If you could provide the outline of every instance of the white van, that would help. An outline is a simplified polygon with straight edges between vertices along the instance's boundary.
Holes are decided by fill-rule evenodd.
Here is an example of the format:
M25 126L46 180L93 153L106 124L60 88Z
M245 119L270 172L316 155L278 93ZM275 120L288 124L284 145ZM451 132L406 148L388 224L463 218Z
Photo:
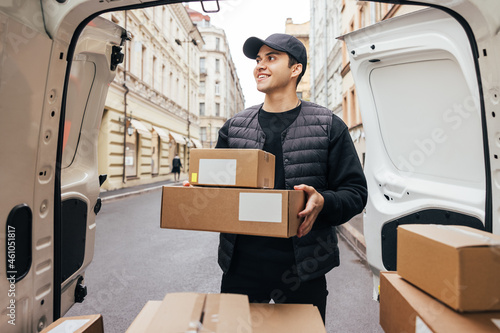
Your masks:
M84 273L93 256L95 217L100 208L99 193L100 178L97 172L97 136L108 86L116 73L116 65L122 61L121 47L128 36L124 29L97 17L99 13L179 2L166 0L2 0L0 4L0 154L0 332L37 332L67 312L70 307L85 296ZM461 223L500 234L500 127L496 122L496 115L500 116L500 0L394 1L393 2L429 5L433 8L385 22L344 36L350 52L352 70L355 76L367 140L366 173L369 185L369 201L365 216L365 232L369 262L376 276L380 270L395 270L395 230L399 223Z
M365 172L368 182L369 198L364 217L364 232L367 248L367 259L374 274L374 287L378 286L379 271L396 270L396 226L409 223L428 224L453 224L464 225L500 234L500 1L496 0L451 0L447 1L391 1L404 4L423 4L431 7L382 22L342 36L347 45L366 136L366 152Z

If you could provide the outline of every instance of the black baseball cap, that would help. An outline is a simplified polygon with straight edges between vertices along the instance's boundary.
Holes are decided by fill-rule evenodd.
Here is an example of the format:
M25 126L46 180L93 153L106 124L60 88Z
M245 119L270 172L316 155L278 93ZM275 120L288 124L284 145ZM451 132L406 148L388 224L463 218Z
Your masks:
M303 69L302 73L305 73L307 65L307 52L304 44L295 37L287 34L276 33L271 35L264 40L256 37L251 37L247 39L243 46L243 52L249 59L256 59L258 52L263 45L266 45L271 48L279 51L286 52L297 60L302 65Z

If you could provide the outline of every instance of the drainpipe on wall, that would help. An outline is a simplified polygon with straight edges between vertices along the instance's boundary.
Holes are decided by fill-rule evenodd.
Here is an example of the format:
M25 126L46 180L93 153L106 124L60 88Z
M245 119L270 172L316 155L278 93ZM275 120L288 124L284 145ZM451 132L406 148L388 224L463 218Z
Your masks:
M124 60L123 67L124 69L123 73L124 77L124 82L122 86L123 86L125 90L124 97L124 121L123 148L123 170L122 183L126 183L126 143L127 129L126 131L127 125L127 94L129 93L129 89L126 84L126 72L127 56L128 56L127 52L127 48L125 45L124 52ZM125 20L124 29L127 30L127 11L124 12Z

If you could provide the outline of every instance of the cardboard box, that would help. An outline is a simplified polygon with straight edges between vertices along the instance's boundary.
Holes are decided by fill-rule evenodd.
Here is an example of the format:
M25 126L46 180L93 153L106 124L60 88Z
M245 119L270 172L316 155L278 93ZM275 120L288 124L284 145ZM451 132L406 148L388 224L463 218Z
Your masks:
M102 333L104 332L102 315L101 317L100 313L95 315L80 316L70 317L64 317L59 319L51 324L42 331L42 333L70 332L79 333Z
M166 296L163 301L149 301L136 318L126 332L131 333L152 333L160 332L171 333L188 332L211 333L286 333L297 332L326 333L322 319L317 307L307 304L266 304L248 303L247 295L224 294L173 293Z
M302 220L296 215L305 207L305 192L296 190L271 190L199 187L172 187L164 186L162 195L161 228L210 231L240 234L280 237L284 238L294 236Z
M327 333L319 311L317 307L309 304L269 304L251 303L250 308L253 333L287 333L296 332Z
M500 236L471 228L459 226L427 225L405 225L398 228L397 266L399 275L416 286L458 311L487 311L500 310Z
M399 333L404 332L427 333L431 332L436 333L471 333L500 332L500 312L458 313L424 292L407 282L400 276L394 272L381 273L380 306L380 324L386 333Z
M141 333L146 332L147 327L152 320L154 316L160 308L162 301L148 301L134 320L125 333Z
M189 332L210 333L223 333L246 332L240 327L247 327L251 329L250 314L248 299L247 295L227 294L174 293L166 295L163 301L152 301L148 302L133 322L126 333L164 332L169 333Z
M274 188L275 160L275 156L262 150L256 149L192 149L190 152L190 170L189 180L192 185L204 185L213 186L236 187L261 188Z

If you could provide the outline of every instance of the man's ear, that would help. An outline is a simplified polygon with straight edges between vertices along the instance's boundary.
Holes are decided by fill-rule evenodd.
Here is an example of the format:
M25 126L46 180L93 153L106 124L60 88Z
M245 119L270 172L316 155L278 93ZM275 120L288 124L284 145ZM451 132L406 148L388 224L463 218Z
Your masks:
M297 63L292 66L292 77L297 77L302 73L303 67L301 63Z

